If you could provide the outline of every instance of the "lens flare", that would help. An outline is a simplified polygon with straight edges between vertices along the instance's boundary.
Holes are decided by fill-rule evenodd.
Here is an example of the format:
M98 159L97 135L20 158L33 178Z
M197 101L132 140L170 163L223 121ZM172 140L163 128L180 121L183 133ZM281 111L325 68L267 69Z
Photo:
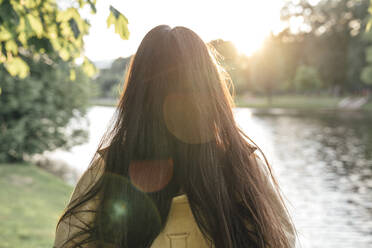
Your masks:
M173 176L173 160L170 158L165 160L141 160L131 161L129 168L129 174L131 183L138 189L146 193L155 192L162 190L171 180Z
M135 219L141 220L142 217L138 217L139 212L139 208L143 209L146 213L144 218L151 218L154 223L160 225L161 221L161 217L159 212L155 204L152 199L148 196L146 192L139 192L137 187L126 177L115 173L109 172L105 172L104 177L111 182L114 187L114 193L106 203L107 208L108 212L106 212L109 218L112 223L120 223L134 218Z
M209 96L198 95L194 94L194 99L191 94L170 94L165 98L163 106L163 117L168 130L177 138L182 141L189 144L199 144L208 142L213 139L213 126L207 113L201 113L197 106L195 98L198 98L201 102L203 97L207 97Z
M113 212L116 217L121 217L125 215L127 211L125 202L121 201L120 201L113 203Z

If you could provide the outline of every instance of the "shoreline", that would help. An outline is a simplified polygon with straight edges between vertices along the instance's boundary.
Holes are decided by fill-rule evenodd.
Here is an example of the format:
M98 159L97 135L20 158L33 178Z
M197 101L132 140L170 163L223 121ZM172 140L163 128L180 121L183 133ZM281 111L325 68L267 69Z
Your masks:
M235 107L240 108L248 108L257 110L262 111L275 111L279 109L283 110L310 111L321 111L319 112L328 111L353 112L372 112L372 100L370 99L367 103L362 106L358 108L354 108L338 107L339 103L346 98L327 96L312 96L290 95L285 95L281 96L274 96L269 104L267 97L238 97L238 96L234 98ZM92 99L89 106L95 106L116 107L118 102L113 99Z

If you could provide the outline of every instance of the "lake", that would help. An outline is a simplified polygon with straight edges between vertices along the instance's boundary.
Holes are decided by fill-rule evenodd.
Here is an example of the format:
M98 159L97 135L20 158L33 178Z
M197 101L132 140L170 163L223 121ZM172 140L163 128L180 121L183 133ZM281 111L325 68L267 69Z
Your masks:
M372 248L372 113L360 112L300 112L277 109L269 111L263 111L241 108L235 110L235 117L242 130L258 144L264 152L272 166L284 194L288 201L288 206L298 230L300 239L298 247L311 248L349 248L353 247L364 248ZM81 173L85 170L114 112L114 107L92 107L88 113L90 138L88 143L73 148L70 152L56 151L48 154L48 156L65 161Z

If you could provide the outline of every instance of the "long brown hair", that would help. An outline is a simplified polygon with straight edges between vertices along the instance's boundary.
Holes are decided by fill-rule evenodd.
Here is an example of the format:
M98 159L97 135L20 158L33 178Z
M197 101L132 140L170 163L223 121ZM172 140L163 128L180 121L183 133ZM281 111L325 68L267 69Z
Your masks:
M212 48L208 47L193 31L184 27L171 28L165 24L154 28L145 36L130 64L122 93L112 125L103 138L91 165L97 164L98 158L104 158L103 172L86 191L73 200L61 218L59 223L74 216L83 223L78 232L71 236L68 241L73 241L73 247L81 247L85 244L93 244L87 247L102 247L106 244L122 248L150 247L157 236L165 226L173 197L181 193L186 194L194 217L204 236L217 248L267 247L284 248L290 247L290 241L286 233L285 225L272 196L270 182L274 185L276 195L285 209L278 187L267 161L264 167L260 166L253 154L257 147L238 127L233 117L231 96L227 86L228 78L216 61ZM91 221L83 221L78 216L82 213L95 213ZM98 197L97 208L91 209L82 207Z

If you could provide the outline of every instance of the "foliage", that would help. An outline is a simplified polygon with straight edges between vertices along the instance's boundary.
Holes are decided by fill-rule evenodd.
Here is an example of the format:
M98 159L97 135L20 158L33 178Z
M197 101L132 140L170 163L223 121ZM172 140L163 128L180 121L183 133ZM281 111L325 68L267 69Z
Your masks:
M322 82L320 78L317 70L310 66L302 65L298 67L297 66L296 75L295 73L294 83L296 90L300 92L307 91L311 91L316 90L321 88L322 84Z
M115 32L119 34L122 39L129 39L129 33L127 25L128 25L128 19L122 14L117 10L114 7L110 6L110 13L108 18L107 19L107 26L110 27L113 23L115 27Z
M67 202L72 191L72 187L68 185L58 178L32 165L16 164L0 164L0 217L1 221L0 230L0 243L2 248L49 248L53 246L54 234L57 221Z
M95 0L81 0L69 2L69 6L59 6L56 0L0 0L0 131L0 161L17 161L22 160L24 156L58 148L67 148L84 141L87 132L69 124L84 117L88 103L91 87L89 78L96 74L97 70L87 57L83 57L84 36L88 33L89 23L80 16L79 10L88 5L92 12L96 13ZM124 39L129 38L128 21L118 10L111 6L108 21L109 25L114 24L116 32ZM75 62L80 57L83 63L78 67Z
M80 143L86 138L86 134L84 130L72 126L66 127L72 118L77 119L84 117L90 94L90 81L84 73L81 67L72 67L76 72L75 81L70 80L69 76L69 72L71 68L69 64L61 60L57 63L49 65L40 60L31 62L29 58L23 58L30 66L30 75L25 79L21 79L16 77L12 77L2 65L0 65L0 79L2 90L2 94L0 98L0 161L17 161L22 160L23 156L27 154L29 155L55 149L59 147L70 147L75 144Z
M267 100L267 98L259 96L249 97L237 97L236 105L240 107L259 108L276 108L291 109L308 110L331 109L338 109L338 104L343 98L333 96L325 95L317 95L314 101L314 96L298 94L294 95L284 95L280 94L275 96L275 97L270 104Z
M89 27L88 22L81 17L78 10L84 7L85 4L89 5L93 13L96 13L95 0L79 0L75 2L69 7L63 9L58 6L56 0L0 0L0 63L3 63L8 72L13 76L18 76L24 79L29 73L29 66L23 58L25 56L29 57L46 56L52 52L56 52L61 59L72 62L77 58L81 57L84 44L83 37L88 33ZM115 32L125 39L129 39L128 22L125 16L112 6L110 8L110 14L107 20L108 25L115 24ZM92 63L85 57L83 66L86 73L91 76L94 72Z
M361 74L361 79L364 83L368 84L372 84L372 66L368 66L364 68Z
M363 67L360 77L361 77L361 79L365 84L372 85L372 43L371 45L372 39L372 31L370 30L365 34L364 38L369 44L365 49L365 55L367 64Z
M124 82L126 67L128 66L131 56L126 58L119 58L115 60L112 64L110 68L105 69L101 69L99 75L95 80L95 84L99 87L100 90L99 97L104 98L117 98L120 92L120 87Z
M371 30L372 26L372 18L370 17L367 24L366 29L367 32ZM372 0L370 0L370 4L368 10L368 11L371 16L372 12Z
M313 68L317 68L317 82L323 83L317 86L329 92L337 94L341 92L349 92L367 87L361 79L362 70L367 64L365 49L372 43L364 38L365 34L363 30L365 28L368 15L366 8L367 0L359 0L348 4L343 0L331 1L321 0L318 5L311 5L307 1L291 2L283 8L283 20L302 17L306 28L295 31L289 27L274 35L268 37L265 44L255 53L250 57L239 55L234 48L231 42L219 40L211 42L221 54L224 59L222 64L231 75L238 94L243 94L248 91L269 95L273 93L290 93L300 89L310 91L308 89L294 85L294 80L301 70L297 68L305 64Z
M293 30L288 26L289 31L283 38L289 42L302 43L302 49L298 51L301 56L300 64L304 63L319 68L320 75L324 82L329 88L336 87L346 90L351 90L360 88L363 84L360 79L361 68L365 65L364 51L366 44L361 40L368 20L368 10L369 0L322 0L314 5L304 0L293 2L288 2L282 11L282 19L288 22L288 25L292 21L303 21L303 25L297 30Z
M279 88L279 84L282 80L282 66L285 64L283 60L284 56L282 55L281 50L279 44L280 40L276 39L272 34L265 42L262 49L253 56L253 61L254 61L251 65L251 77L254 82L255 86L262 91L267 95L269 101L271 101L271 97L274 91Z
M318 78L322 83L319 87L337 92L337 89L348 91L358 89L365 86L360 78L362 68L366 65L365 54L365 49L369 43L363 39L366 22L368 0L349 1L345 0L322 0L314 5L304 0L299 1L288 1L282 11L282 20L288 23L288 27L277 34L269 36L263 47L250 57L238 55L229 42L219 40L211 42L224 57L223 65L231 75L238 93L242 94L247 91L252 91L256 93L264 92L268 95L274 92L293 92L300 87L294 85L294 79L301 69L297 68L304 64L317 69ZM294 30L289 24L294 20L304 22L298 30Z
M249 68L250 60L246 55L239 54L233 42L229 41L225 41L221 39L217 39L210 42L209 44L214 47L217 52L217 58L219 63L225 70L230 76L234 84L234 92L239 95L244 93L245 91L250 90L249 80L250 76L250 72Z

